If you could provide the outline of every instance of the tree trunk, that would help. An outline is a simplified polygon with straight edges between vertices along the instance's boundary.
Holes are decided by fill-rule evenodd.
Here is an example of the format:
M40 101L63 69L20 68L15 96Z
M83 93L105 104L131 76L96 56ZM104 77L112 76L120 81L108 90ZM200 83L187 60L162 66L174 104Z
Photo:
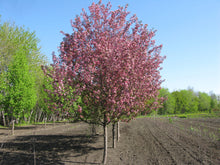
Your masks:
M38 122L37 121L37 113L35 113L35 116L34 123Z
M20 117L16 118L15 122L17 123L15 124L19 124L19 122L20 118L18 118Z
M48 117L50 117L49 121L52 121L53 119L53 114L52 114Z
M113 123L112 126L112 138L113 148L116 148L116 144L115 131L115 123Z
M45 129L46 127L47 117L45 117L44 119Z
M91 135L94 136L97 134L96 127L96 125L95 124L91 124Z
M120 133L120 121L118 121L117 124L117 140L119 143Z
M41 117L42 111L41 109L38 116L38 118L37 122L39 122Z
M32 110L29 117L28 118L28 124L30 124L31 117L33 113L33 108Z
M24 115L24 122L27 123L27 119Z
M4 111L2 111L3 124L5 126L6 126L6 122L5 118Z
M54 114L52 115L53 117L53 126L55 126L55 123L56 119Z
M104 147L103 160L103 164L106 164L107 158L107 128L106 117L104 117L104 123L103 127L104 133Z
M14 126L15 120L12 120L12 135L14 135Z
M10 121L11 119L12 121L11 116L9 120L9 116L4 117L6 118L6 126L10 126Z
M2 116L2 111L0 111L0 125L2 120L3 119Z

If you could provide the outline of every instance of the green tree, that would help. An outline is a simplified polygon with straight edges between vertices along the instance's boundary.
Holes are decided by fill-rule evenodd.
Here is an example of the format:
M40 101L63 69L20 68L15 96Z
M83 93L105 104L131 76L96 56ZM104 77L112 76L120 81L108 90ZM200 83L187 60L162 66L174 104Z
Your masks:
M6 77L5 72L0 72L0 111L3 107L2 106L5 98L6 86Z
M17 49L15 58L9 66L7 74L7 79L9 84L8 89L8 95L6 99L6 103L8 111L8 116L9 114L10 119L15 119L13 118L19 119L22 115L25 119L26 118L30 115L30 110L35 106L36 102L36 97L35 80L33 76L30 72L30 71L26 55L23 47L21 47Z
M208 94L203 92L199 92L199 111L206 111L210 110L211 104L211 98Z
M3 125L6 126L6 123L4 109L4 105L3 107L5 100L6 87L7 89L6 81L6 77L5 72L1 72L0 70L0 116L2 116ZM0 120L1 122L1 118Z
M217 97L214 93L210 93L211 100L210 105L210 112L214 110L218 109L218 104Z
M174 114L175 113L186 113L197 112L198 110L198 99L197 97L192 90L182 90L180 91L176 91L171 94L174 96L174 97L176 101L175 108Z
M164 99L163 103L163 107L159 108L158 110L158 114L162 115L165 114L173 114L175 109L175 100L174 96L170 93L168 89L164 88L163 87L160 91L159 97L163 97Z
M37 103L35 107L31 112L31 115L35 109L36 112L40 109L42 101L40 101L42 93L41 91L43 84L44 75L42 70L40 66L42 65L46 65L47 63L47 59L40 52L40 47L38 47L39 40L37 38L35 34L35 32L31 32L23 27L19 27L7 22L1 23L0 21L0 104L0 114L1 112L4 119L4 111L7 115L6 109L4 109L4 101L8 94L9 81L8 81L6 76L8 73L9 69L9 65L13 65L11 64L16 61L15 58L17 54L20 54L16 51L19 49L22 49L22 54L25 55L29 68L29 72L34 78L35 84L35 88L37 99ZM30 117L29 115L29 119L30 121Z

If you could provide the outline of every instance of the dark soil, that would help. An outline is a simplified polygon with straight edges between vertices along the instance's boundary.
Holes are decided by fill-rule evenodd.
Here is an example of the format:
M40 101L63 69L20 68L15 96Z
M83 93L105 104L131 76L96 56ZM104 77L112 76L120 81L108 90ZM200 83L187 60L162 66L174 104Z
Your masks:
M211 120L207 119L196 120L192 119L176 119L171 121L166 118L144 118L140 119L137 119L128 123L121 123L120 128L121 136L116 148L112 148L111 126L108 127L108 157L107 164L112 165L167 165L174 164L178 165L187 164L199 165L202 164L207 165L211 164L215 165L220 164L220 139L218 123L219 123L220 119ZM57 123L54 127L53 124L49 125L45 128L44 125L37 125L25 127L20 127L15 129L15 135L11 137L9 129L0 128L0 165L30 165L34 164L45 165L55 165L98 164L102 163L103 151L103 143L102 128L98 128L100 135L92 136L90 126L87 124L79 122L80 123ZM205 130L207 134L199 134L199 129ZM206 137L211 135L216 138ZM210 135L210 130L214 132ZM201 124L202 128L199 127Z

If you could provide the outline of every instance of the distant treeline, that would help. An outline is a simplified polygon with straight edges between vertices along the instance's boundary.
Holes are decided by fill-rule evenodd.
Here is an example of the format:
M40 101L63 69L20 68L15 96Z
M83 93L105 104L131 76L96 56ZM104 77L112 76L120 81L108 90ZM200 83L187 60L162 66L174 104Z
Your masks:
M164 106L158 109L158 114L162 115L167 114L176 114L187 113L206 112L210 112L220 110L220 97L215 94L211 92L209 94L202 92L196 92L192 89L169 92L169 90L163 87L160 91L160 97L162 97L166 100L161 104Z

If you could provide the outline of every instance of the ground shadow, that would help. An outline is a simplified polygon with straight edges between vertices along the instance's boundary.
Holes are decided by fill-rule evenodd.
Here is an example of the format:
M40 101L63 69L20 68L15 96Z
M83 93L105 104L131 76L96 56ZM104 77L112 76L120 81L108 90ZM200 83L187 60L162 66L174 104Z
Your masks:
M18 130L22 130L35 129L38 127L36 126L15 126L15 128L13 129ZM10 129L11 131L11 128Z
M89 162L84 162L70 161L63 161L66 163L71 163L71 165L75 165L82 164L87 165L91 165L95 164L100 165L102 163Z
M0 130L7 130L9 128L7 127L0 127Z
M63 160L67 157L72 153L76 153L76 156L80 156L86 154L95 150L101 150L102 148L91 147L91 143L96 143L98 136L78 135L71 136L61 135L35 135L37 136L31 135L33 136L20 136L15 139L11 142L6 142L0 150L0 165L21 165L34 164L34 160L38 164L44 165L45 164L49 165L60 164L64 164Z

